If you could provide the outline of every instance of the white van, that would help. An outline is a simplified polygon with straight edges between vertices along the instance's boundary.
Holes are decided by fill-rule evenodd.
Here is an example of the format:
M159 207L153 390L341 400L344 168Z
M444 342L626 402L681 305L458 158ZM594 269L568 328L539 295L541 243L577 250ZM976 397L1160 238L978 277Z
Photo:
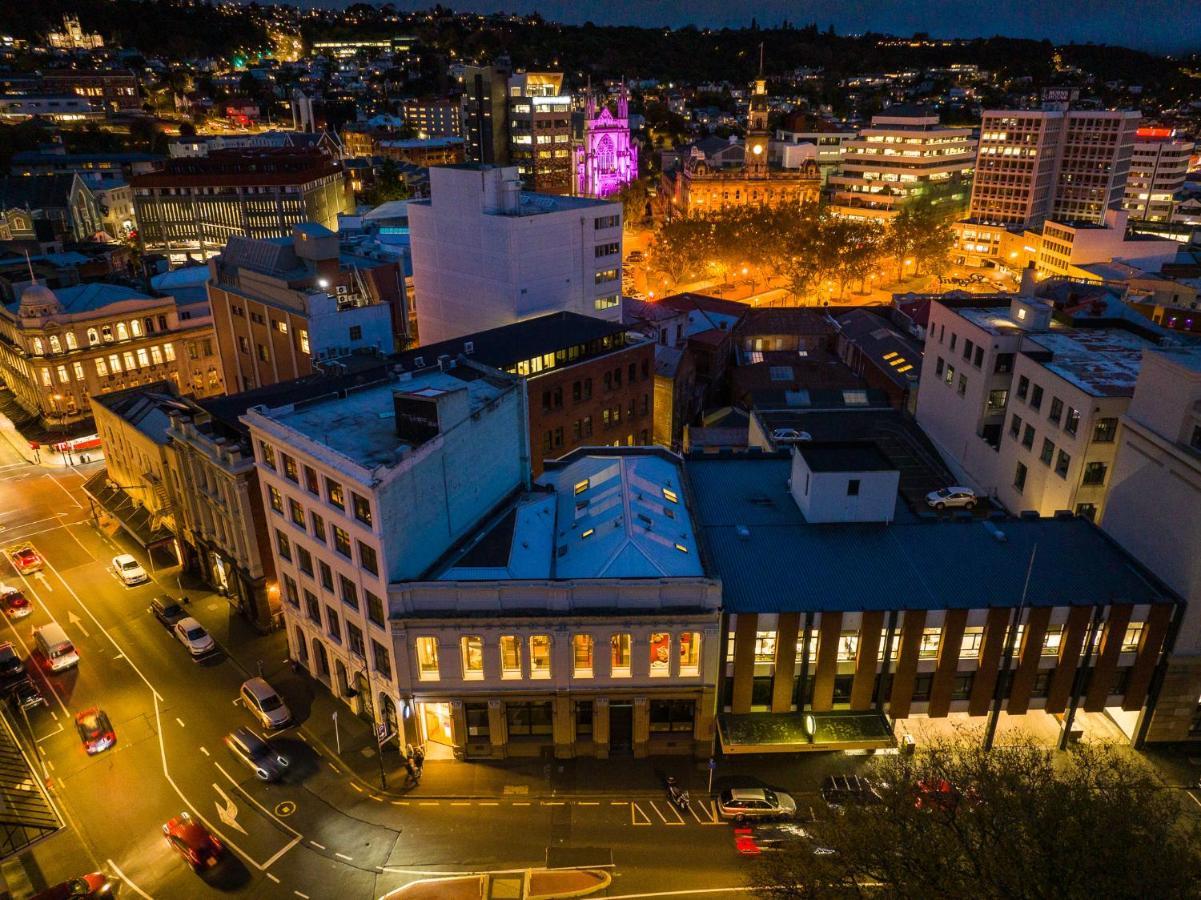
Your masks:
M52 623L34 629L35 652L39 655L45 668L52 672L58 672L77 665L79 661L78 653L60 625Z

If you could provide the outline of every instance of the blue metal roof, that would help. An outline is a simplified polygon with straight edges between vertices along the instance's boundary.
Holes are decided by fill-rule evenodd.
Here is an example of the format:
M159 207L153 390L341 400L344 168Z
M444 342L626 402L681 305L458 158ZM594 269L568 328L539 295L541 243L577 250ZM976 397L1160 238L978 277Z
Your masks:
M808 524L788 492L790 461L784 458L690 458L686 466L697 522L716 577L723 582L723 606L728 612L837 611L1011 607L1019 603L1032 549L1038 547L1027 599L1028 605L1053 606L1115 602L1147 603L1175 598L1094 525L1083 519L1007 519L998 522L926 521L907 514L890 523ZM740 525L750 534L739 535Z
M55 289L54 293L68 313L76 313L99 309L111 304L129 300L149 300L149 296L127 286L102 283L89 283L66 288Z

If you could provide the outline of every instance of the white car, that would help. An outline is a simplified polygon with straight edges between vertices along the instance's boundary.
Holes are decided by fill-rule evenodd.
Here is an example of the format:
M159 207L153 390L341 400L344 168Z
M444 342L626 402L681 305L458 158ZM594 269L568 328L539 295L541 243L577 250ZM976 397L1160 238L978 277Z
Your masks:
M977 504L977 496L972 488L961 486L952 486L929 493L925 499L929 506L939 510L958 507L971 509Z
M149 577L143 567L132 555L122 554L112 558L112 567L114 572L124 585L129 586L137 585L149 581Z
M812 440L812 436L807 432L791 428L775 428L771 433L772 440L777 442L784 443L807 442Z
M192 656L201 656L213 650L216 645L212 637L198 621L191 617L185 617L176 623L173 630L175 635L188 649Z

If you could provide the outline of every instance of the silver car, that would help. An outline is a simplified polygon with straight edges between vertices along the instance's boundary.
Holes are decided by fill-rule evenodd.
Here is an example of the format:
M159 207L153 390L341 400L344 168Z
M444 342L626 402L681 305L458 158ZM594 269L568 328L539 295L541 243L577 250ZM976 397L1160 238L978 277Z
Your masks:
M718 812L725 819L747 819L792 818L796 813L796 803L790 795L768 789L748 788L735 788L722 791L718 799Z
M968 487L960 486L952 486L929 493L925 499L929 506L939 510L946 508L963 508L970 509L974 508L977 502L977 496L974 490Z
M264 678L256 677L248 680L242 684L240 691L241 702L246 706L264 728L274 729L286 726L291 720L290 711L278 694Z

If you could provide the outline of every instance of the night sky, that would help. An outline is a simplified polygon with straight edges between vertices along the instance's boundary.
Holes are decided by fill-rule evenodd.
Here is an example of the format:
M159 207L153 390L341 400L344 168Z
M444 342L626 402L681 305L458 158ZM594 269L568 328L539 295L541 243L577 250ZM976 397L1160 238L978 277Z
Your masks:
M445 5L460 11L540 13L549 20L577 24L590 20L598 24L628 24L646 26L742 27L749 24L753 15L762 26L774 25L786 18L797 26L815 21L822 29L831 24L842 34L872 30L901 35L922 31L936 37L967 37L999 35L1047 39L1060 43L1072 41L1116 44L1160 52L1201 50L1201 0L823 0L760 0L752 3L735 0L442 0ZM392 0L398 9L427 9L435 0ZM353 0L316 0L318 6L345 6ZM315 0L301 0L306 6Z

